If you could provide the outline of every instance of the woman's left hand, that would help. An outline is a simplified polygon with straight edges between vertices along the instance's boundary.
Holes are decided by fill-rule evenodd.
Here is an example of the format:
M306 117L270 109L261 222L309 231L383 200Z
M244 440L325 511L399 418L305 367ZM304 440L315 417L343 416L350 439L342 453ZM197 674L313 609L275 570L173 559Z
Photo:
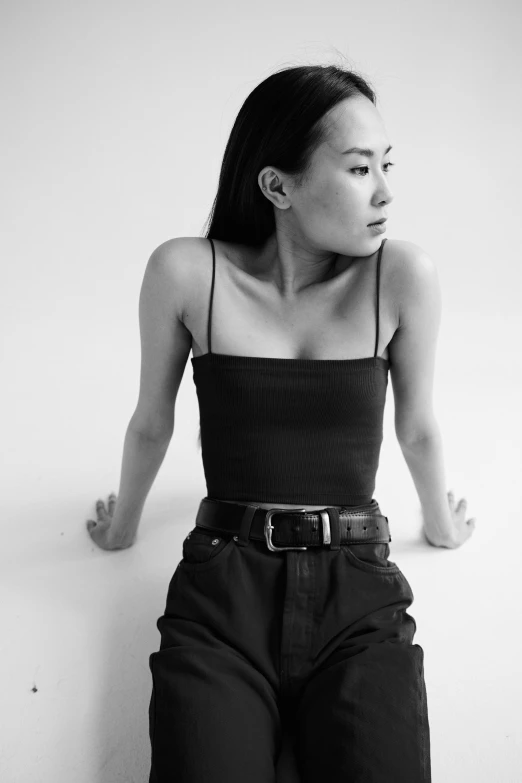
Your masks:
M476 518L471 518L466 520L467 500L463 497L457 504L455 501L454 493L450 490L447 494L453 529L450 539L442 541L435 541L432 537L427 534L425 526L423 529L424 536L428 543L433 546L455 549L459 547L469 539L475 530Z

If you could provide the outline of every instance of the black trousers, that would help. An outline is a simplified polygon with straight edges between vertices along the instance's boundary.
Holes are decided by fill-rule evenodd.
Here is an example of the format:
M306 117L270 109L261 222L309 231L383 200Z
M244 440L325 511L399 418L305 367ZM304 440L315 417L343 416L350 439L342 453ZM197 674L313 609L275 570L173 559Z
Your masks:
M237 536L219 535L195 526L183 543L183 555L168 586L165 611L156 623L161 636L160 649L149 656L153 687L149 709L151 762L150 783L274 783L283 726L292 733L298 769L303 783L431 783L430 739L422 648L413 642L416 622L407 611L414 598L411 587L397 565L389 560L389 543L348 543L333 551L328 545L272 553L264 541L249 540L247 546L238 546ZM350 507L381 514L375 499L369 506Z

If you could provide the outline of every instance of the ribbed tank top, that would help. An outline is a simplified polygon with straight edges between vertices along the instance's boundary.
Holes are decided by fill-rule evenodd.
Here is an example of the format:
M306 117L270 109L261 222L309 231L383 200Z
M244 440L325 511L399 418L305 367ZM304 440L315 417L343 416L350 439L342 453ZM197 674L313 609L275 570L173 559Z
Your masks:
M211 353L211 319L215 277L215 248L211 238L213 267L208 322L208 353L191 358L200 414L202 458L208 497L227 500L292 503L307 505L356 505L372 501L383 433L383 417L388 378L389 361L377 355L379 332L379 292L380 266L384 239L378 253L376 283L376 336L374 357L352 359L317 359L256 357Z

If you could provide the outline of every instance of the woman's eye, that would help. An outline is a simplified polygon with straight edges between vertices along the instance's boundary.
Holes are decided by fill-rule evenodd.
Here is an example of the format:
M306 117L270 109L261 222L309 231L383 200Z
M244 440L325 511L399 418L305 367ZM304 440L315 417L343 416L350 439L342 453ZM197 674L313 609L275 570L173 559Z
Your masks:
M361 171L361 170L366 172L370 171L368 166L360 166L362 167L357 167L350 170L355 172L357 171ZM390 167L394 166L395 164L391 162L386 163L388 164L383 164L387 167L386 172L388 171Z

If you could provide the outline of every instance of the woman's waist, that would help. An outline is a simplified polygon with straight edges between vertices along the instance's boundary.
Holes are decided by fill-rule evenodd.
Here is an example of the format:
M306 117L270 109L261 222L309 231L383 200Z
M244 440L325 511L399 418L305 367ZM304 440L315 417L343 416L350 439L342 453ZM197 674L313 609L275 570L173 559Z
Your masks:
M340 510L345 509L352 511L370 511L378 508L377 500L372 499L360 504L352 505L341 505L326 503L319 505L308 504L304 503L298 504L293 503L271 502L251 500L225 500L222 498L212 498L221 502L234 504L255 506L261 508L269 510L275 508L294 510L309 511L322 510L327 507L336 508Z

